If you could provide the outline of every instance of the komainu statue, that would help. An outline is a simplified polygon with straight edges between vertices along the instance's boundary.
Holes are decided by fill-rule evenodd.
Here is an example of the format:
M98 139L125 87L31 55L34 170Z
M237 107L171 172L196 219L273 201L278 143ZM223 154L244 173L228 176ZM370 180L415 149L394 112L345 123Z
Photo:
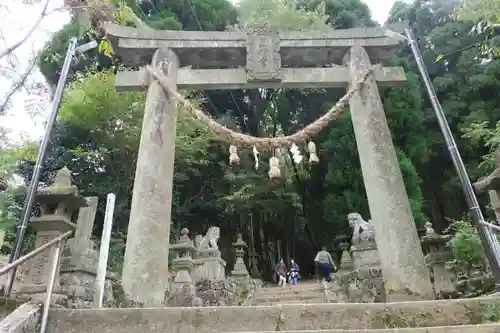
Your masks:
M218 250L218 242L220 235L220 228L216 226L211 226L208 230L206 234L201 240L199 243L199 250L202 251L208 249L213 249Z
M353 245L358 245L362 243L371 242L375 242L375 232L373 226L370 222L365 221L359 213L349 213L347 217L349 222L349 226L353 229L353 235L351 240Z

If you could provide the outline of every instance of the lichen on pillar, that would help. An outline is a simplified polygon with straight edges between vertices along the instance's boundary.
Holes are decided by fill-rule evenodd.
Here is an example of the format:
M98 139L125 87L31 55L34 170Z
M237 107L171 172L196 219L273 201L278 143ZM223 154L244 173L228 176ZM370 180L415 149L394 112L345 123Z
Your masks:
M384 111L377 85L373 77L370 77L359 92L355 93L350 102L350 110L370 212L380 255L380 265L383 275L387 301L414 300L433 299L433 292L412 213L411 208ZM360 46L353 46L346 54L344 61L350 71L351 85L357 81L362 73L372 66L366 50Z
M146 306L162 306L165 292L168 287L168 261L171 212L177 114L177 107L174 99L165 92L156 80L150 80L144 113L132 198L122 280L124 291L131 300L142 303ZM178 58L171 49L160 49L155 52L152 62L152 67L167 77L175 90L176 85L178 66Z

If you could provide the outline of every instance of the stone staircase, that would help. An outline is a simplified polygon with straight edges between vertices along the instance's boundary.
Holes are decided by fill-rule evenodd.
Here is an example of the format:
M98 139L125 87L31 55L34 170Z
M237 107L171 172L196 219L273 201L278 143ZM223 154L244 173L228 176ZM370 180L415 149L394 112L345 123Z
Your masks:
M485 297L483 298L431 301L383 303L341 303L319 304L288 304L232 307L169 308L85 309L50 309L48 333L165 333L169 332L182 333L233 333L250 332L259 333L279 331L301 333L486 333L500 333L500 324L485 324L485 315L491 307L500 308L500 297Z
M322 284L315 281L301 283L295 286L288 284L284 287L279 287L277 286L261 288L257 293L253 303L255 305L268 305L291 304L303 304L326 303L324 288Z

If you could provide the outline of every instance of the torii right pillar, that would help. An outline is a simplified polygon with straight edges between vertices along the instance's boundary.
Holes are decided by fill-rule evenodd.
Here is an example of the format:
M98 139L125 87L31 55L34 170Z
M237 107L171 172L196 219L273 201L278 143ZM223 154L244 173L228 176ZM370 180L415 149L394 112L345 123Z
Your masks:
M429 272L425 265L424 258L411 210L410 204L401 173L377 85L373 77L369 77L362 89L353 96L350 102L350 110L372 221L375 230L386 294L388 302L412 300L428 300L434 298ZM360 46L353 46L347 53L344 61L350 72L350 85L354 84L359 78L371 65L369 57L365 49Z

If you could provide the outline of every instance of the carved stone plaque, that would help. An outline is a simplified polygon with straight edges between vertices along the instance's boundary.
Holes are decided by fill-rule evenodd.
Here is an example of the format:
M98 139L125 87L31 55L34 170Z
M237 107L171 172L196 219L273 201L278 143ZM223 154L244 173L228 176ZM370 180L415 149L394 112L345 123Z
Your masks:
M246 69L248 81L280 81L281 56L279 52L280 48L280 39L278 29L273 27L252 27L247 30L247 46L246 44L247 60Z

